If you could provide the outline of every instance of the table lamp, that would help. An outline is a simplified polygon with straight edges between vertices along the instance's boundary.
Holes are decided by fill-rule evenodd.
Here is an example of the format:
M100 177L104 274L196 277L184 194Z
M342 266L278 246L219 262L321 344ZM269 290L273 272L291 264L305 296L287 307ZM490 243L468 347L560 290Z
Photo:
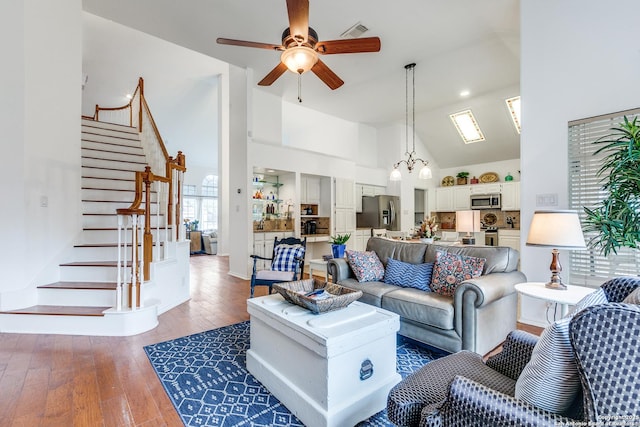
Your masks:
M572 250L586 248L579 217L576 211L559 210L555 211L535 211L532 219L526 244L528 246L532 246L549 247L553 248L552 253L552 260L550 268L552 274L550 282L546 283L546 288L561 290L565 290L568 288L563 284L559 274L562 270L559 258L559 253L558 248Z
M468 233L462 238L462 244L475 244L475 240L474 236L469 233L479 232L481 230L480 213L478 210L466 210L464 211L456 211L456 231L460 232L464 232Z

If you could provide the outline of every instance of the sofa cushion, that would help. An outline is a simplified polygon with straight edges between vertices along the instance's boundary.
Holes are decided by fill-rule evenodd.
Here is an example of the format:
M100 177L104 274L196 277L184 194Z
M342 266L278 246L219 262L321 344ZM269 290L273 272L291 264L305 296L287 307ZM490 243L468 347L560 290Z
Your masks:
M367 243L367 250L376 252L383 265L386 266L389 258L413 264L419 264L424 262L425 253L427 249L427 245L421 244L411 243L400 241L395 241L381 237L371 237Z
M453 298L432 292L426 292L412 288L395 288L397 289L382 295L382 308L397 313L403 318L445 330L450 330L454 328L454 313Z
M437 251L445 251L455 254L486 259L482 274L485 275L497 272L509 272L517 270L518 264L519 252L509 247L473 246L468 245L458 246L453 246L433 244L428 246L425 255L424 262L435 262Z
M458 285L463 281L478 277L482 274L484 264L486 260L484 258L480 258L455 254L443 251L438 251L432 278L431 287L432 291L448 296L453 295Z
M346 253L347 260L349 265L359 282L378 281L383 279L384 275L384 267L380 261L376 253L372 251L366 251L364 252L347 250Z
M384 282L390 284L403 287L410 287L429 292L433 268L433 264L429 263L413 264L404 262L389 258L385 269Z
M576 304L576 309L563 318L555 322L544 330L534 348L530 360L525 366L516 383L515 397L542 409L559 414L566 414L580 391L580 381L569 336L569 324L572 318L576 313L589 306L599 304L606 301L606 294L597 291L585 297Z
M387 284L383 282L376 281L368 282L358 282L356 279L350 278L348 279L342 280L337 284L355 290L359 290L363 292L363 294L359 299L361 302L376 306L381 307L383 294L400 289L396 286Z

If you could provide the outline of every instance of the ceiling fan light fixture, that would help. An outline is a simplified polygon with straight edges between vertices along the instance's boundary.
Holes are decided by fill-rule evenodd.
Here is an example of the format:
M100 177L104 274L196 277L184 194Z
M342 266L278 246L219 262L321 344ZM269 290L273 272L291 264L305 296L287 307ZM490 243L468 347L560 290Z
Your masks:
M312 49L306 46L296 46L287 49L282 53L281 58L282 63L284 63L290 71L300 75L308 71L318 62L318 54Z

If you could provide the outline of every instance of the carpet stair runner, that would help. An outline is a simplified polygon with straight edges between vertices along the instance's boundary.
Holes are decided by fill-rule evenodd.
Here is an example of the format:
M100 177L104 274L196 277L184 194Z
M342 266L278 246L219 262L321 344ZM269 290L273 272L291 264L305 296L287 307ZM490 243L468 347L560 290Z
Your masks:
M0 315L11 314L42 316L99 316L116 305L117 255L117 221L116 208L128 208L135 197L135 172L144 170L147 163L137 128L82 119L81 155L82 159L81 195L83 228L79 241L70 252L69 261L60 264L60 281L37 286L37 306L0 312ZM157 223L157 215L152 215L152 227ZM50 322L43 317L39 322ZM157 195L152 194L152 202Z

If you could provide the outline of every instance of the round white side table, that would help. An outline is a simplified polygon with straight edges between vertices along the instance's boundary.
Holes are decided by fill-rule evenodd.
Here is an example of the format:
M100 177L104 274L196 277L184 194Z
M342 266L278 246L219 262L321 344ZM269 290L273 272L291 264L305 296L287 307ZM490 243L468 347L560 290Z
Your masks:
M574 305L587 295L588 295L597 289L571 285L567 285L567 290L559 290L546 288L544 282L528 282L515 284L515 289L519 294L546 301L559 304L561 307L561 316L564 317L568 314L568 309L569 305Z
M325 281L328 281L328 275L327 266L328 262L321 258L319 259L312 259L307 261L307 263L309 267L309 277L312 278L313 276L313 270L319 270L323 271L325 279Z

